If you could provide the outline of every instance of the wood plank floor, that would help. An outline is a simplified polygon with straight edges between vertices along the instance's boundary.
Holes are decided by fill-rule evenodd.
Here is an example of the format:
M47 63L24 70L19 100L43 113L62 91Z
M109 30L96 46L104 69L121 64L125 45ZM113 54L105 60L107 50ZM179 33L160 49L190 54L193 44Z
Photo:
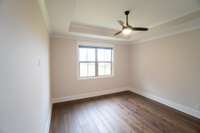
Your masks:
M55 104L53 108L52 119L50 133L200 133L200 122L199 120L170 108L133 93L129 92L122 92L124 93L115 94L93 98L91 98L75 101L63 103Z

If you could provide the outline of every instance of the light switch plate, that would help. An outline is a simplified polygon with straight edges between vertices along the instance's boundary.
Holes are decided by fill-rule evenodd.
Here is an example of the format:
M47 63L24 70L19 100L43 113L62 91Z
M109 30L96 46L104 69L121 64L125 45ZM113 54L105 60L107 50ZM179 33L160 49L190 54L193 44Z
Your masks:
M37 61L37 65L39 68L41 64L41 60L40 57L38 57Z

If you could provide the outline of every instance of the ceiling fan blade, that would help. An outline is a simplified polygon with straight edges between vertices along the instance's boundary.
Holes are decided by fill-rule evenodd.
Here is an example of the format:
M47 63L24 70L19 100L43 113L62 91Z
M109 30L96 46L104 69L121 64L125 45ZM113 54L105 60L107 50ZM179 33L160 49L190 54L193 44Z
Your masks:
M125 27L125 23L121 20L118 20L118 23L123 27Z
M131 29L135 31L148 31L148 28L144 27L132 27L130 26Z
M120 35L119 34L123 31L120 31L116 33L115 32L114 36Z

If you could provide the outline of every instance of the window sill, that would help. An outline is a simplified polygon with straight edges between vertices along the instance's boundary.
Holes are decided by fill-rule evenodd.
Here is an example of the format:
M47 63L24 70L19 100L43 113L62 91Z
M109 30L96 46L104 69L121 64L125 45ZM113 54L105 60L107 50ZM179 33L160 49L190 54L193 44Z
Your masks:
M115 76L113 75L108 75L110 76L105 76L91 77L79 77L78 80L93 80L100 79L113 78Z

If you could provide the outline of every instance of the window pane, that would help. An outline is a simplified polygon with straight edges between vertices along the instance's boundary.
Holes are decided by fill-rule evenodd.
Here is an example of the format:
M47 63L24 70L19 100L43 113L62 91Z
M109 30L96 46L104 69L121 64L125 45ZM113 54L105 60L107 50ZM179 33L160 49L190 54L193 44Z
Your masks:
M95 61L95 48L79 48L79 60L82 61Z
M112 49L97 49L97 53L98 55L97 54L98 61L112 61Z
M87 75L87 63L80 63L80 77L86 77Z
M100 76L111 75L111 63L98 63L98 75Z
M97 52L98 56L97 54L97 60L100 61L104 61L104 49L98 49Z
M95 63L89 63L87 64L88 66L88 76L95 76Z
M86 77L95 76L95 63L80 63L80 77Z

